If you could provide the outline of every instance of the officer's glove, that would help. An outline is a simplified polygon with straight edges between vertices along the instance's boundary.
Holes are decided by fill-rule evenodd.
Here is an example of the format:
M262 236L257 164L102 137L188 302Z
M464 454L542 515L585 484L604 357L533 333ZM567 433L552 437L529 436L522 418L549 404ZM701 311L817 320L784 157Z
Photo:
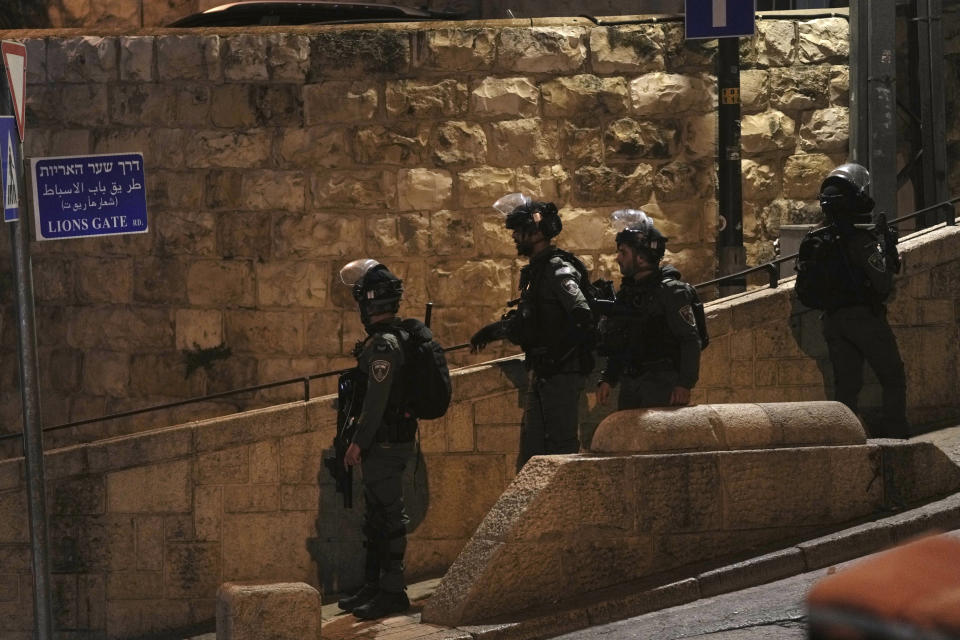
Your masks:
M487 325L480 329L470 338L471 352L476 353L483 350L489 342L502 338L502 329L501 322L499 321Z

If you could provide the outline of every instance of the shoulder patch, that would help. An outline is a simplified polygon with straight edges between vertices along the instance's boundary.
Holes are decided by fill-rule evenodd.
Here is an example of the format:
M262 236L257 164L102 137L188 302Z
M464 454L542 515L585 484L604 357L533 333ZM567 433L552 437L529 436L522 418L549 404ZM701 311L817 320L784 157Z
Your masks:
M687 304L679 309L679 313L682 319L688 324L692 327L696 327L696 319L691 305Z
M562 288L570 295L575 297L580 293L580 289L576 281L572 278L566 278L562 283Z
M371 363L370 368L371 375L376 382L380 383L384 381L390 373L391 365L389 361L385 360L376 360Z
M878 252L875 252L870 254L867 261L870 267L879 272L884 272L886 269L884 258L882 254Z

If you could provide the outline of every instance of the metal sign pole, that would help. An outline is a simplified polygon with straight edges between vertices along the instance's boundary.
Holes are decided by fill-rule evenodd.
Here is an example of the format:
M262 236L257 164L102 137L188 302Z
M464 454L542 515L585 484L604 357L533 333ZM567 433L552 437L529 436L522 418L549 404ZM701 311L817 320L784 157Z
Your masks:
M718 127L718 201L721 224L718 240L719 267L721 276L745 270L746 254L743 244L741 149L741 112L740 89L739 37L723 37L718 39L717 67L719 88ZM746 278L741 277L724 281L719 288L721 297L744 291L746 287Z
M25 205L24 172L22 164L10 173L15 176L20 185L19 220L9 222L17 300L19 338L18 347L23 419L23 446L25 461L34 586L33 590L35 634L36 640L53 640L52 611L50 593L51 584L48 556L49 541L46 516L44 467L38 371L38 365L32 273L29 251L29 239L25 216L27 209ZM14 112L7 85L4 81L0 90L0 109L5 115Z

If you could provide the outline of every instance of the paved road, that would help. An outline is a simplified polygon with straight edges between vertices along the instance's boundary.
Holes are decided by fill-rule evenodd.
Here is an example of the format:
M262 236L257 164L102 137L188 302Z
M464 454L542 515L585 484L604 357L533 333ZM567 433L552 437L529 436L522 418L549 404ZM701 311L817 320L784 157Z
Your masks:
M823 569L776 582L694 602L601 626L597 626L560 636L565 640L670 640L707 637L711 640L791 640L805 638L803 598L812 584L827 573L827 569Z

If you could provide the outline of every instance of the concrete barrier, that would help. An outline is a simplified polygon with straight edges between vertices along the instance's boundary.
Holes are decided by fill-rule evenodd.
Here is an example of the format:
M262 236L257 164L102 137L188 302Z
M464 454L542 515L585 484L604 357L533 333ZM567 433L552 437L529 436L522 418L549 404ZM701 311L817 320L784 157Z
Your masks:
M927 443L866 442L855 418L837 403L791 403L782 405L703 406L672 410L622 412L607 419L594 440L598 449L623 449L629 453L546 456L532 458L497 502L445 576L423 611L424 622L453 626L516 620L543 609L560 607L591 592L638 581L655 584L659 576L694 576L710 567L838 530L854 521L955 491L960 485L960 469L937 448ZM710 450L692 451L701 445Z
M611 414L600 423L593 437L591 451L599 453L710 451L767 448L791 446L813 446L863 444L866 438L863 427L855 415L842 403L825 401L780 403L696 405L689 407L640 409L621 411Z
M216 640L320 640L321 604L318 591L306 583L223 583L217 593Z

